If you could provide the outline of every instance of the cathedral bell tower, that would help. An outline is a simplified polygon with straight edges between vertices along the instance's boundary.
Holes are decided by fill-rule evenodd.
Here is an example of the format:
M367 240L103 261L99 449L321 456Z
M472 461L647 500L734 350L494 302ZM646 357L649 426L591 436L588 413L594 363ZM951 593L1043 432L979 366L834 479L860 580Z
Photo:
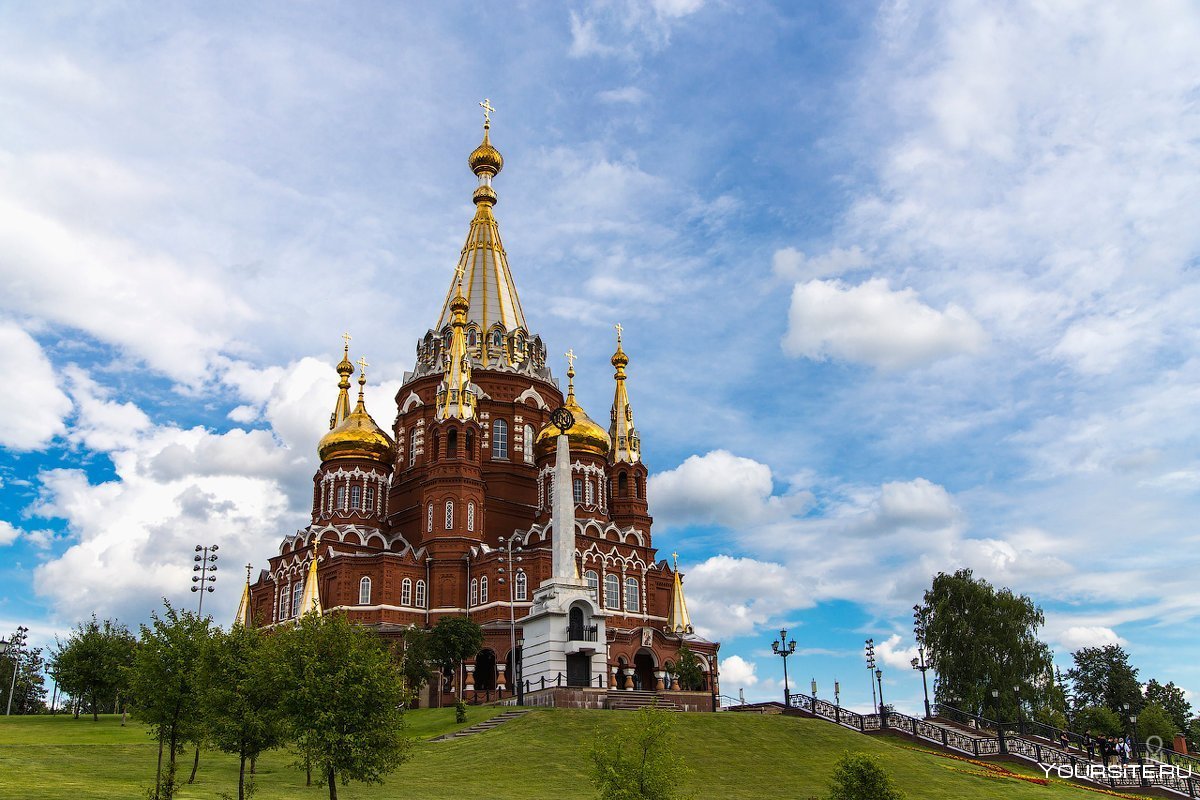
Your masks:
M648 471L641 457L640 437L634 424L633 413L626 387L626 368L630 361L623 349L621 325L617 324L617 348L611 359L615 372L615 390L609 432L611 447L608 453L611 499L610 504L612 521L622 528L631 526L644 531L649 531L652 519L649 515L646 494Z

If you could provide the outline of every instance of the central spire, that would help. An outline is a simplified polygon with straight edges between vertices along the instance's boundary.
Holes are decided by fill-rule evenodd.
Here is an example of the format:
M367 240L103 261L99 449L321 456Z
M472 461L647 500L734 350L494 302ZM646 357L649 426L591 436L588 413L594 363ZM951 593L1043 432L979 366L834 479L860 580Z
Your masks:
M478 328L476 335L483 338L483 345L480 349L480 363L485 366L492 360L510 363L518 359L506 343L508 335L517 329L528 330L496 221L492 210L498 199L491 180L503 169L503 157L490 141L490 115L494 110L488 101L484 101L485 117L483 142L469 155L468 164L480 181L472 196L477 208L456 269L455 278L448 292L435 329L440 331L453 322L452 301L460 284L467 304L466 322Z

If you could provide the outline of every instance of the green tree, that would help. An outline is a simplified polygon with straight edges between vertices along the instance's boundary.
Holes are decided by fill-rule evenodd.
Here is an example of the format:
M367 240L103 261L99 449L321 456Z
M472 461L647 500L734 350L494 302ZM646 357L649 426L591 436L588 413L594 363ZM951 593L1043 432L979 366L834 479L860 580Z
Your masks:
M239 756L238 799L243 800L247 796L246 761L256 759L263 751L282 745L287 733L280 698L287 685L276 655L278 640L256 629L235 625L230 632L214 631L203 658L201 703L207 710L203 719L206 737L218 750Z
M1186 730L1191 716L1192 704L1187 700L1183 690L1170 681L1164 685L1152 678L1146 685L1144 691L1144 698L1147 704L1156 704L1166 711L1176 727L1180 731Z
M1190 748L1194 751L1200 750L1200 716L1191 720L1187 729L1187 736L1190 743Z
M403 640L403 651L400 667L404 679L405 689L405 705L411 705L423 686L430 680L434 667L434 660L432 652L432 637L430 632L422 628L412 627L405 632Z
M282 705L302 758L299 764L318 768L317 784L328 785L330 800L336 800L338 780L345 786L352 780L375 784L409 757L411 742L404 734L402 675L379 637L369 629L350 624L342 614L321 615L310 612L294 626L279 634L280 663L287 677Z
M597 731L592 752L592 781L601 800L669 800L678 796L679 785L688 772L681 757L675 753L674 719L670 713L651 707L643 707L614 733Z
M1044 623L1043 611L1026 596L1013 594L1008 588L995 589L985 580L974 578L970 569L962 569L951 575L940 573L935 577L918 612L927 620L926 637L927 656L939 677L936 693L937 702L975 713L1010 721L1018 719L1018 699L1035 709L1047 703L1048 684L1041 676L1049 675L1052 667L1051 650L1038 637L1038 631ZM992 688L1001 691L998 702L991 697ZM1011 690L1020 686L1019 696Z
M1181 730L1174 722L1166 710L1154 703L1149 703L1143 707L1136 716L1137 720L1136 726L1139 740L1144 743L1150 737L1158 737L1166 748L1170 749L1175 737Z
M11 714L32 714L44 712L46 708L45 700L46 694L44 675L45 665L41 648L30 649L23 647L16 653L10 652L9 657L0 658L0 713L4 713L11 707ZM17 631L8 639L12 642L25 639L21 631ZM13 669L16 669L15 687L13 679ZM11 703L8 694L11 687L12 691Z
M835 764L830 786L829 800L900 800L905 796L896 786L877 759L864 753L845 752Z
M130 694L135 716L146 724L159 745L154 795L155 800L172 800L176 790L176 761L185 742L198 741L203 731L199 668L210 637L209 620L189 611L178 612L165 600L163 616L152 612L152 625L142 625L139 647L131 671ZM165 773L163 767L164 748L168 756Z
M438 620L432 631L432 644L431 653L435 662L441 667L453 670L458 677L458 697L462 700L462 679L460 666L465 659L472 657L479 652L483 642L482 628L476 623L463 616L445 616Z
M1073 653L1074 667L1067 673L1072 683L1077 705L1081 707L1099 705L1110 709L1119 715L1125 713L1124 705L1129 704L1131 712L1136 713L1144 702L1137 676L1138 670L1130 665L1128 654L1118 645L1113 644L1100 647L1084 648Z
M94 722L102 709L115 708L127 687L128 669L133 660L137 642L125 626L114 620L98 621L94 614L89 622L79 622L64 643L56 639L51 668L57 678L60 689L85 705L92 712Z
M700 691L704 684L704 673L698 658L685 642L681 646L678 652L676 667L676 672L680 686L685 691Z
M1096 735L1115 736L1123 734L1125 728L1119 716L1109 708L1102 706L1087 706L1077 710L1074 722L1075 728L1081 732L1090 732Z

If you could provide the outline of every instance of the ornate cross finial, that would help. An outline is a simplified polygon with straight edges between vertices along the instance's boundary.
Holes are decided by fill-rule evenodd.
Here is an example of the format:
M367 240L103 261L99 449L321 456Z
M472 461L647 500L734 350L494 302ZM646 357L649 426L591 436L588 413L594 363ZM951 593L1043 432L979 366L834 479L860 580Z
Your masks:
M352 338L348 332L344 332L340 337L343 338L345 347L348 351L348 345Z
M485 116L485 126L490 126L490 114L496 110L490 103L490 99L484 98L486 99L478 104L484 110Z
M251 582L250 581L250 577L252 569L252 563L248 562L245 566L247 579L247 583Z
M365 361L365 357L361 356L360 355L360 359L356 362L360 368L360 373L361 377L365 377L366 368L370 365Z
M461 262L456 265L455 270L455 281L460 287L464 276L465 270Z
M574 361L577 356L573 353L573 349L569 349L564 355L568 359L569 365L569 369L573 371L574 365Z
M678 572L678 553L673 551L674 566L674 570Z
M622 340L623 327L620 323L616 323L614 327L616 331L617 335L617 341L619 345Z

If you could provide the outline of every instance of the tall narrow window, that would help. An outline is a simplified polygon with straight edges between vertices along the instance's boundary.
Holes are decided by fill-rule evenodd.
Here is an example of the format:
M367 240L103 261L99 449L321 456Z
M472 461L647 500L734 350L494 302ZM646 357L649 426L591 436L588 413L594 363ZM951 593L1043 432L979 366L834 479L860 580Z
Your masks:
M426 585L425 580L419 580L416 582L415 597L415 605L419 608L427 608Z
M576 477L573 481L573 499L576 504L582 504L584 495L583 488L583 480Z
M359 605L369 605L371 602L371 579L365 576L360 579Z
M506 421L502 419L497 419L493 421L492 430L492 457L495 459L508 459L508 425Z
M432 456L434 460L440 457L440 433L434 432L432 439Z
M485 605L488 601L488 578L485 576L480 579L480 603Z
M453 501L447 501L445 505L445 515L444 526L445 530L452 530L454 522L454 506Z
M591 505L594 503L594 483L590 478L586 480L585 487L585 500L586 504Z
M447 435L447 458L456 458L458 455L458 441L457 430L451 429Z
M364 497L364 501L362 506L363 510L368 511L374 510L375 504L375 488L369 486L365 488Z
M467 506L467 530L472 533L475 529L475 502L469 502Z
M291 617L297 617L299 614L303 588L303 583L298 583L293 586L292 593L292 600Z
M427 531L432 532L433 530L433 504L429 503L427 507Z
M357 510L362 507L362 487L356 485L351 487L350 498L350 509Z
M289 600L290 594L290 588L286 586L280 589L277 612L278 621L288 618L288 613L290 606Z
M639 584L637 579L633 577L627 577L625 581L625 607L628 612L636 612L640 611L640 603Z
M598 592L599 586L599 580L597 572L593 570L587 570L585 573L585 579L589 589L594 592Z
M412 601L412 591L413 583L410 578L404 578L402 582L401 593L401 605L407 607L411 605Z
M629 492L628 483L628 475L623 472L618 475L617 489L618 489L617 493L619 497L624 498L628 497Z
M472 579L470 586L469 606L474 606L478 604L479 586L478 579Z
M336 505L338 509L343 510L346 508L346 487L344 486L339 486L336 493L337 497Z
M515 577L515 600L524 601L527 599L527 577L523 570L518 570Z
M621 605L620 591L621 591L619 576L611 573L605 576L605 594L604 601L606 609L620 609Z
M466 433L465 442L465 449L464 456L470 460L474 460L474 438L473 431L468 430Z
M635 493L636 498L641 499L643 496L643 483L642 479L639 475L635 480Z
M410 468L414 466L416 462L417 448L417 427L412 427L409 432L409 442L408 465Z
M533 464L535 455L534 450L534 431L532 425L525 425L523 431L524 460L528 464Z

